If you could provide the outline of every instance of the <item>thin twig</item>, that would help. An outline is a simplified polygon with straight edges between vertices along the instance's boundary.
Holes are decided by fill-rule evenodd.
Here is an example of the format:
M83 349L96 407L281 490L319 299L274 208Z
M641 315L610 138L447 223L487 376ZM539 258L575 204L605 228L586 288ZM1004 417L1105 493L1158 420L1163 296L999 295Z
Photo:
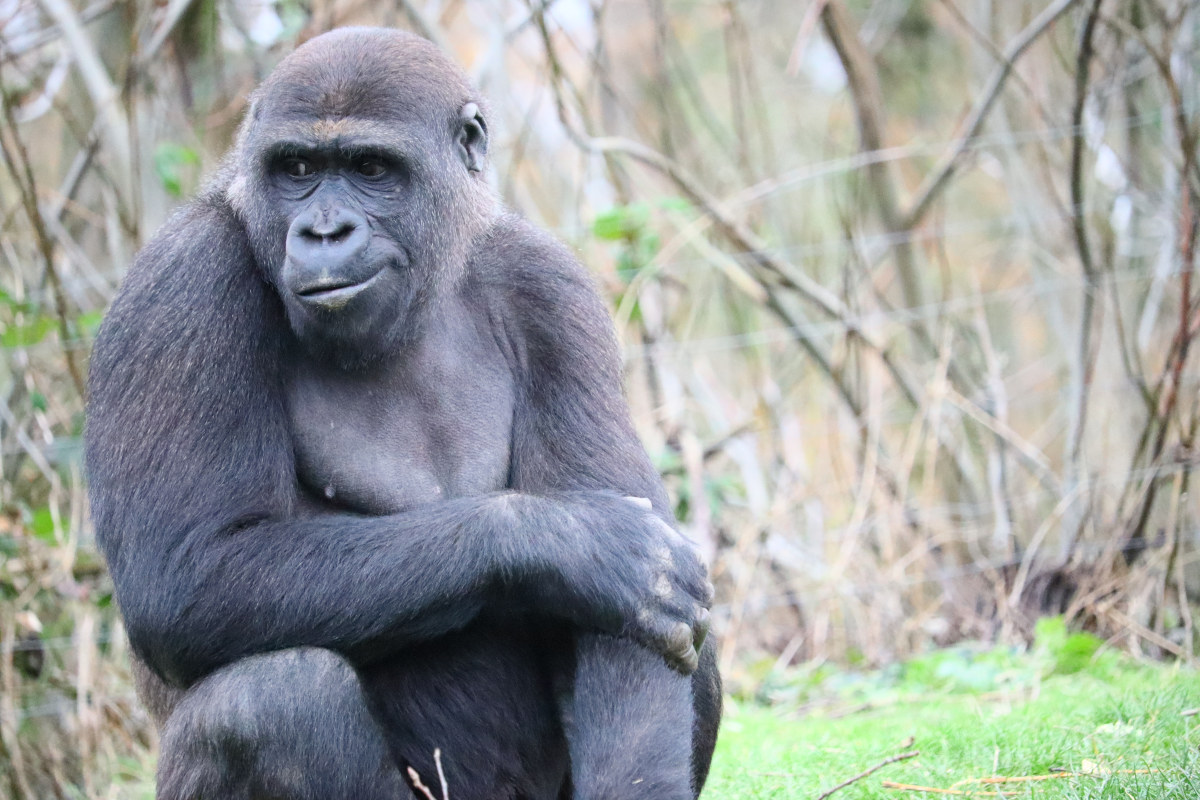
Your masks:
M1175 643L1141 624L1116 608L1110 606L1098 611L1098 617L1109 616L1113 618L1130 633L1190 664L1192 661L1191 654Z
M913 758L920 755L920 751L914 750L892 756L880 762L868 769L853 777L848 779L837 785L825 791L816 798L816 800L824 800L836 792L852 784L869 776L880 769L893 763Z
M847 78L847 84L857 119L862 150L870 152L884 149L884 108L878 75L871 55L863 45L851 22L849 14L840 0L828 0L821 9L820 18L823 27L837 54ZM877 162L866 166L867 179L883 225L890 234L905 230L896 184L888 162ZM924 305L924 282L916 267L912 249L906 242L893 249L905 303L911 307ZM923 339L927 336L923 326L915 324L914 329Z
M765 242L746 226L735 219L721 201L701 186L699 181L672 159L638 142L619 137L595 137L580 129L572 122L558 85L562 70L543 15L538 9L531 7L550 65L554 98L559 119L569 139L581 150L608 157L615 153L625 155L666 175L689 200L707 214L724 236L772 281L794 291L830 317L842 323L852 335L882 357L885 351L882 345L875 342L857 324L852 313L837 296L806 275L772 255ZM840 396L856 419L861 419L861 406L854 393L813 341L797 334L794 339L814 360L823 373L832 381ZM771 283L760 278L759 282L768 293L767 307L793 331L799 330L799 321L776 296ZM909 401L915 405L917 393L912 384L900 374L896 365L884 357L885 361Z
M1170 57L1157 52L1141 32L1134 27L1126 32L1139 41L1157 66L1168 91L1183 162L1180 168L1180 226L1178 247L1180 255L1180 321L1161 371L1150 394L1155 403L1144 427L1132 463L1136 465L1149 444L1148 462L1153 465L1158 463L1164 450L1171 419L1175 412L1183 370L1189 355L1191 342L1200 331L1200 305L1192 302L1192 282L1200 214L1188 176L1194 166L1196 133L1189 125L1183 95L1170 69ZM1152 479L1145 487L1131 521L1126 527L1128 540L1141 539L1157 494L1157 483ZM1123 511L1125 495L1118 509Z
M438 800L433 794L431 790L422 782L418 772L411 765L407 769L408 775L413 784L415 790L420 792L427 800Z
M1044 775L1018 776L1009 777L1001 776L965 779L954 783L953 787L972 785L986 785L990 786L1010 784L1032 783L1074 778L1104 777L1115 775L1155 774L1161 771L1156 769L1130 769L1126 770L1105 770L1093 772L1061 772ZM1001 796L1004 792L951 788L947 789L920 785L905 784L888 781L882 781L883 788L915 792L960 796L969 795L973 797L984 796Z
M1092 40L1102 0L1094 0L1081 32L1075 70L1075 91L1072 115L1072 143L1070 172L1071 220L1075 242L1085 280L1081 301L1081 313L1075 365L1072 371L1072 389L1068 420L1065 487L1072 492L1081 478L1082 444L1087 425L1088 393L1094 367L1093 329L1096 325L1097 298L1100 278L1093 261L1087 235L1082 167L1084 140L1082 121L1087 98L1090 65L1093 55ZM1080 533L1078 520L1067 516L1063 552L1069 552Z
M161 21L153 33L148 44L139 55L138 61L143 66L148 66L177 25L191 7L195 0L169 0Z
M84 30L84 24L78 13L67 0L40 0L42 7L55 21L61 30L69 50L81 74L98 116L104 120L107 131L108 141L118 162L117 174L129 176L131 172L132 159L130 145L130 130L119 101L119 93L110 76L91 39Z
M920 785L899 783L890 781L882 781L882 788L906 791L961 796L969 793L962 790L945 789ZM971 792L971 796L997 796L999 792Z
M907 210L900 217L903 229L915 227L923 219L931 204L945 187L957 167L960 158L973 144L978 133L1011 74L1016 60L1064 13L1079 0L1059 0L1048 7L1006 46L1002 54L1003 61L993 73L985 90L961 125L953 146L941 159L916 192L916 197Z
M443 29L437 20L433 19L410 0L400 0L399 5L411 22L417 27L420 34L434 42L441 49L450 55L454 52L453 48Z
M1061 494L1062 488L1046 456L1034 445L996 416L961 394L951 387L947 389L946 399L958 409L987 429L1000 440L1012 446L1031 472L1052 496Z
M7 36L7 45L6 52L0 55L0 60L10 64L20 56L51 43L62 36L62 30L57 26L50 26L39 31L22 37L14 36ZM80 20L85 23L89 23L112 9L116 3L115 0L97 0L79 13Z
M449 800L448 785L442 762L440 748L435 748L433 755L442 793L440 800ZM420 792L427 800L439 800L422 781L418 772L411 766L407 766L407 772L415 790Z
M1098 769L1094 771L1078 772L1067 771L1036 775L1010 776L993 776L978 778L968 778L955 782L951 788L969 785L997 785L1027 783L1033 783L1081 777L1094 777L1115 775L1156 774L1161 771L1157 769L1145 768L1141 769L1130 769L1114 770Z
M76 390L81 398L86 396L86 385L75 352L66 346L72 337L71 326L67 317L66 301L61 281L54 264L53 245L36 195L36 183L27 150L18 131L11 97L0 87L0 108L12 141L11 149L4 136L0 134L0 154L18 190L25 213L31 224L54 300L58 331L67 368Z
M449 800L448 788L448 784L443 767L440 748L435 748L434 753L434 759L442 791L442 800Z

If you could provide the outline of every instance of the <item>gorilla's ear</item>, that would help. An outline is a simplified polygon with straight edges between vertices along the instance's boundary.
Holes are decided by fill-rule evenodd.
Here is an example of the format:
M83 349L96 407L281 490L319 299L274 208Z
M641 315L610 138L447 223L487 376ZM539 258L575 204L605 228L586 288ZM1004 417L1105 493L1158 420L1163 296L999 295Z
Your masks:
M459 114L457 142L460 156L468 170L474 172L482 172L488 145L486 124L476 103L471 102L463 106Z

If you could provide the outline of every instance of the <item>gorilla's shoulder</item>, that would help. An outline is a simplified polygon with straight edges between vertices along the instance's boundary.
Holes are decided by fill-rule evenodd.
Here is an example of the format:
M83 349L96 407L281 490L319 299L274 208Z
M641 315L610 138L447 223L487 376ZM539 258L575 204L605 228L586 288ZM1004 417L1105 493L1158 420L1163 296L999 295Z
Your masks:
M616 341L609 312L590 273L567 245L514 213L499 217L476 250L476 266L472 271L474 279L480 281L491 301L489 305L522 363L553 365L559 370L579 370L592 376L589 380L614 385L618 383Z
M477 279L518 304L533 303L548 310L547 306L575 305L581 302L598 303L599 298L593 279L572 250L552 235L515 213L505 213L495 221L476 249L474 272Z
M223 196L213 193L199 196L174 210L134 261L131 275L142 271L164 272L174 265L190 270L194 268L194 261L189 257L206 255L220 262L231 261L248 253L248 245L243 225Z
M127 272L102 325L95 352L99 357L111 350L120 358L140 341L160 341L164 350L194 347L197 341L212 341L214 329L240 331L244 337L259 329L267 315L268 290L255 265L243 226L227 203L215 197L199 197L175 210L138 255Z

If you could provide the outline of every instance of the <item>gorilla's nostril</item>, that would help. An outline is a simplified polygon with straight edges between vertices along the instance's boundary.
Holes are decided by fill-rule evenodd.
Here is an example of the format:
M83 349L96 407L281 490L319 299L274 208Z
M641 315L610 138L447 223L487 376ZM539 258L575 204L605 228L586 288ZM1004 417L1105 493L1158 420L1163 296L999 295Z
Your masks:
M355 230L355 226L348 223L344 223L335 230L325 237L326 241L332 244L340 243L346 240Z
M309 226L302 229L299 235L313 244L339 244L346 241L355 231L357 226L348 222L344 222L331 226Z

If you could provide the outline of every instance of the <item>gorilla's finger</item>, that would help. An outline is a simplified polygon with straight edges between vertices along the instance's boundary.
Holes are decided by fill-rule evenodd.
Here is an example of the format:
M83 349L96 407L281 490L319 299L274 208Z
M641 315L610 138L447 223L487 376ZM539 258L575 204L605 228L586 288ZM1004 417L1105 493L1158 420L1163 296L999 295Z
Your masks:
M697 653L701 650L710 629L711 621L711 615L708 609L701 608L697 614L696 621L693 627L694 632L692 646Z
M668 662L671 667L683 675L688 676L695 672L699 665L699 655L697 651L689 646L687 652L673 661Z

